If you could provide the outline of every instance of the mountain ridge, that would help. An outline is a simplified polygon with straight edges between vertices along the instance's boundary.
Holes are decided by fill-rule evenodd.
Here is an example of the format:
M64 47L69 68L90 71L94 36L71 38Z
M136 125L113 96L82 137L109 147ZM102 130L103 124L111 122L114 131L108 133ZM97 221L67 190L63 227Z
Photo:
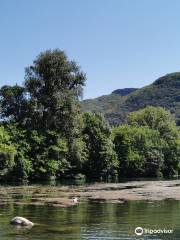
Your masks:
M110 125L118 125L126 122L126 120L128 113L141 109L147 106L160 106L171 111L176 120L178 126L180 123L180 72L175 72L173 73L167 74L157 79L151 84L144 87L138 89L134 88L117 89L112 92L111 94L98 97L94 99L85 100L81 102L82 108L83 111L100 112L104 114L105 118L109 121ZM123 95L122 93L126 93L126 89L131 89L128 93Z

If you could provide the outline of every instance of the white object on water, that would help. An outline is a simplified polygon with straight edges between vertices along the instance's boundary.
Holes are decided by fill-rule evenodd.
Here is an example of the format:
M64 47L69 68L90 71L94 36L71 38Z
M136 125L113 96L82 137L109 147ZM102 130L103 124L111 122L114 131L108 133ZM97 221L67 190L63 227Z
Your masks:
M73 197L72 199L73 203L78 203L78 198L77 197Z
M34 223L25 218L16 216L16 217L13 218L10 223L14 225L27 226L32 226L30 227L34 226Z

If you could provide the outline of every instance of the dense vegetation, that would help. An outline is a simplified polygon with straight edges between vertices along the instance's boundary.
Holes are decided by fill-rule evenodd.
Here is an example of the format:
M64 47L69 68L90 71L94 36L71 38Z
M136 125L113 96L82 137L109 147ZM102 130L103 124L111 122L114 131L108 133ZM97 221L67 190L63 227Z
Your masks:
M175 123L170 113L162 108L148 107L142 110L129 115L127 124L111 129L103 116L99 113L84 113L81 111L80 100L86 77L75 62L68 59L64 52L57 50L49 50L40 54L34 61L32 65L26 68L25 73L25 80L22 86L17 85L13 86L3 86L0 90L1 117L0 136L0 179L4 181L45 181L54 179L87 177L89 179L106 179L121 176L130 177L135 176L139 177L144 176L152 177L163 176L170 176L178 174L180 149L179 134ZM124 96L115 94L114 95L122 98Z
M18 181L27 180L46 180L54 178L71 177L84 172L89 177L95 176L97 178L105 177L115 172L117 167L117 161L113 146L111 139L111 131L109 126L105 121L101 115L81 114L79 101L85 81L85 75L74 61L70 61L62 51L57 50L43 52L36 58L32 65L26 68L25 75L25 81L23 86L3 86L0 91L1 101L1 149L1 160L0 177L4 180L14 180ZM95 160L99 161L98 165Z
M113 93L109 95L104 95L100 97L93 99L87 99L81 102L82 110L85 112L99 112L103 114L103 115L113 113L113 108L120 102L125 98L122 95L118 94L113 94Z
M114 109L118 107L119 103L125 100L127 95L137 90L136 88L125 88L123 89L118 89L114 91L109 95L104 95L100 97L93 99L87 99L81 102L81 106L83 111L86 112L99 112L103 114L110 114L114 112Z
M100 97L96 99L82 101L83 110L86 111L92 111L92 112L97 110L103 113L111 125L118 125L126 122L128 114L131 112L136 111L143 108L147 106L159 106L163 107L171 112L175 117L177 125L180 125L180 73L178 72L176 73L168 74L158 79L152 84L132 92L124 96L118 94L119 90L113 92L113 94L107 95L101 102L97 101L102 98Z
M119 160L120 174L124 176L141 176L148 177L169 176L178 175L178 170L180 158L180 144L179 133L171 114L167 111L160 107L146 107L148 108L131 113L128 118L128 124L127 124L114 128L113 133L115 148Z

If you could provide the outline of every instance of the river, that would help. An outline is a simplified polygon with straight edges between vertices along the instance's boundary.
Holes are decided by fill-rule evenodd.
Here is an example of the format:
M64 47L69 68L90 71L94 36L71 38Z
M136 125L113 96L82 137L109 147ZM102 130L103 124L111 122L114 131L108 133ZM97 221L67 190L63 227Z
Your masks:
M46 204L47 205L35 204L31 204L30 193L32 193L32 189L37 192L37 187L27 187L26 192L24 187L22 195L22 188L18 187L3 187L1 190L0 215L0 240L74 240L92 240L99 239L103 240L116 239L126 240L137 239L145 240L152 239L156 240L165 239L169 240L180 239L180 201L175 199L153 200L136 200L114 201L115 202L101 200L96 198L83 200L77 205L56 207L56 205ZM34 227L30 229L22 227L17 228L9 224L10 220L15 216L22 216L27 218L35 223ZM153 233L155 234L145 233L145 229L156 230L172 230L174 233ZM134 231L136 227L142 227L144 232L141 236L137 236ZM38 198L46 191L48 192L51 187L44 187L44 192L39 192ZM67 189L63 188L65 193ZM33 201L33 203L37 203L37 201Z

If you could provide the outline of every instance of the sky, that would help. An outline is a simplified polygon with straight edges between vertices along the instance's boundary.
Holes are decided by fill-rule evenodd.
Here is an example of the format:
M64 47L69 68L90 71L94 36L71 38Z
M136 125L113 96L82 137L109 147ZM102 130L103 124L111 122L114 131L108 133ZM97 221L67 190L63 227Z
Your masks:
M141 87L149 84L161 76L171 72L180 71L180 0L29 0L0 0L0 86L5 85L23 84L24 78L24 71L25 67L29 66L40 52L50 49L58 48L65 51L69 59L75 60L86 74L87 78L84 90L84 99L91 98L111 93L114 89L130 87Z

